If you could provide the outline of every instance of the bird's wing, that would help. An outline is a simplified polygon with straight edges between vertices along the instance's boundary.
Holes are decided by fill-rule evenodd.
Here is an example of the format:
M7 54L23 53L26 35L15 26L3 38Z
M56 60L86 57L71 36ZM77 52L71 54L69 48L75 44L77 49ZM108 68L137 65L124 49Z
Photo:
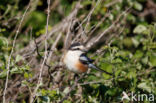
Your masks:
M110 73L101 69L96 67L96 66L91 63L92 62L94 61L89 58L84 54L82 54L79 59L83 64L87 64L89 68L91 68L99 71L107 74L112 75L112 73Z
M82 54L79 59L83 64L88 64L93 62L93 60L87 57L86 54Z
M110 75L114 75L113 74L99 68L94 65L95 64L90 63L89 62L88 67L99 71Z

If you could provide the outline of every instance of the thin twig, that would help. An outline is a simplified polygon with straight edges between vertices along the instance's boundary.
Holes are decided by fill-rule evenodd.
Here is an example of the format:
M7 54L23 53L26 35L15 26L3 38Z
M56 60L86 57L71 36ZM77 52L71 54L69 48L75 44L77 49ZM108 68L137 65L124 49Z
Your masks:
M6 93L6 92L8 85L8 80L10 69L10 64L12 55L14 51L14 48L16 44L16 40L19 33L20 29L25 17L28 10L30 6L31 2L32 1L30 1L23 15L17 30L13 41L13 45L11 51L8 61L7 68L7 74L6 79L5 86L3 94L3 103L7 102L6 101L6 97L5 99Z
M85 74L82 75L78 78L75 80L74 85L73 84L69 91L65 96L59 103L63 103L63 101L67 99L70 93L75 89L78 84L79 80L82 80L80 79L84 78Z
M77 35L72 42L73 44L76 40L77 39L78 39L83 33L85 37L85 35L86 29L89 24L89 22L91 18L91 16L95 9L97 7L101 0L98 0L96 3L96 4L92 9L87 16L79 25L76 29L77 31L80 27L82 30L82 32L78 34ZM84 29L83 29L82 25L86 22L87 20L87 22Z
M85 46L88 48L90 48L94 45L99 42L102 37L104 37L104 35L112 30L115 26L118 21L119 23L120 18L128 12L128 10L132 7L130 7L127 9L117 17L117 19L105 30L99 35L98 34L97 38L93 38L95 39L91 41Z
M91 34L99 27L108 16L109 18L110 12L109 12L100 20L102 21L98 22L98 24L94 26L90 27L92 28L86 33L90 34L90 36L89 34L86 40L85 39L85 44L88 40L88 38L90 38Z
M47 57L47 42L48 28L49 21L50 13L50 0L47 0L48 7L47 14L47 20L46 27L45 40L45 46L44 59L41 65L41 67L39 73L39 77L37 85L30 99L30 103L34 102L33 101L33 99L36 95L36 93L38 89L39 88L42 81L42 76L43 68L45 64Z
M44 56L41 55L39 51L39 47L35 39L34 40L36 47L35 48L37 49L35 49L37 53L37 54L40 58L44 60ZM52 66L48 65L45 61L45 65L49 68Z
M114 79L112 78L107 80L94 81L81 83L78 85L82 85L80 86L85 85L96 84L105 83L110 81Z
M90 12L87 18L87 22L85 26L84 31L86 31L86 29L89 24L89 22L91 18L91 16L96 7L98 6L101 1L102 0L98 0L95 6Z
M106 8L107 6L107 8L112 6L113 5L119 3L117 2L122 2L122 0L113 0L113 1L105 5Z
M95 6L95 7L92 8L92 9L87 16L76 29L79 29L90 17L97 6L100 2L102 0L98 0Z
M68 30L65 38L64 45L64 49L67 49L68 48L72 38L72 35L70 29L72 24L72 20L70 20L69 23Z
M51 57L52 57L53 53L54 52L59 41L61 39L62 33L59 33L59 34L56 39L51 48L51 50L48 56L47 61L48 66L49 65Z
M83 7L81 6L80 2L83 0L79 0L79 2L77 2L77 3L74 10L68 15L70 16L65 17L62 21L54 26L52 30L48 33L47 38L50 38L55 32L60 31L64 32L65 29L68 28L69 24L69 20L75 17L75 15L77 15L78 10ZM29 44L29 45L17 52L14 54L22 54L24 51L24 54L22 55L28 54L26 55L30 55L35 52L35 46L34 41L31 41ZM37 43L40 42L42 43L46 37L44 36L46 35L42 35L36 39Z

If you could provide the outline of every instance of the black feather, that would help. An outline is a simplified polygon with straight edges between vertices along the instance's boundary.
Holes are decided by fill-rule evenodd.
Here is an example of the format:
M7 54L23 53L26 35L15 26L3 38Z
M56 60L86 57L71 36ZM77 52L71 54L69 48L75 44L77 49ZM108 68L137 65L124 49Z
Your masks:
M84 64L92 63L93 61L93 60L87 57L85 53L83 53L82 55L81 53L79 60Z
M68 48L70 49L74 48L72 47L83 45L78 42L75 43L74 43Z
M112 75L113 75L113 74L99 68L92 64L93 60L87 57L85 53L81 55L80 56L79 60L84 64L87 64L89 68L94 69L107 74Z
M113 74L101 69L90 63L89 65L88 63L88 67L92 69L94 69L107 74L109 75L113 75Z

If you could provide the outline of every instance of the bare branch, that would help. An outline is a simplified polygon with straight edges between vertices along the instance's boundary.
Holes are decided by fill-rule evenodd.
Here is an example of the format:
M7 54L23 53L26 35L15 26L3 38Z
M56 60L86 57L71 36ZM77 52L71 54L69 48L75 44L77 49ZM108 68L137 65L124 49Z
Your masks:
M102 37L104 37L104 35L105 35L112 30L115 26L118 21L119 23L120 18L128 12L128 10L132 7L130 7L127 9L117 17L117 19L105 30L100 34L95 37L87 43L86 47L89 49L90 48L94 45L99 42Z
M119 2L122 2L122 0L113 0L113 1L105 5L107 8L110 7L115 4Z
M83 7L81 6L80 2L81 0L76 4L76 5L74 10L71 12L69 16L68 16L64 19L58 24L56 24L48 34L47 36L48 40L55 32L60 31L64 32L65 29L68 28L69 24L69 20L70 20L76 16L79 9ZM21 53L22 54L25 50L25 54L24 55L26 54L29 55L33 53L34 51L35 53L35 45L34 41L31 41L29 44L29 45L17 52L16 53L16 54L20 54ZM44 36L46 35L41 35L40 37L36 39L37 44L38 43L42 43L46 37ZM30 52L28 54L26 52Z
M48 56L47 61L48 66L49 65L51 57L52 57L53 53L56 49L56 47L60 39L61 39L62 33L59 33L56 39L51 48L51 51Z
M27 12L30 6L31 2L32 1L30 1L23 15L17 30L14 38L12 47L10 55L8 60L7 69L7 74L6 79L5 86L3 94L3 103L7 102L6 101L6 97L5 99L6 92L8 85L8 80L10 69L10 65L12 54L13 54L16 43L16 40L19 33L19 31L23 22Z
M48 28L49 21L50 13L50 0L47 0L48 7L47 16L46 30L45 37L45 46L44 59L41 65L41 67L39 73L39 77L37 85L30 99L30 103L34 102L33 101L33 99L36 95L36 93L38 89L39 88L41 83L42 83L42 76L43 68L45 64L47 57L47 42Z
M63 101L67 99L70 93L75 89L78 84L79 81L83 78L84 78L85 74L83 75L81 75L78 79L77 77L74 83L74 85L72 85L69 91L65 96L59 103L63 103Z
M92 9L87 16L79 25L76 29L77 29L81 28L82 30L82 32L78 34L77 35L72 42L72 43L76 41L81 35L85 36L86 39L88 37L85 35L86 33L87 26L89 25L89 22L91 18L91 16L95 9L99 4L101 1L102 0L98 0L96 3L96 4ZM87 20L87 22L84 29L83 29L82 25L86 22Z

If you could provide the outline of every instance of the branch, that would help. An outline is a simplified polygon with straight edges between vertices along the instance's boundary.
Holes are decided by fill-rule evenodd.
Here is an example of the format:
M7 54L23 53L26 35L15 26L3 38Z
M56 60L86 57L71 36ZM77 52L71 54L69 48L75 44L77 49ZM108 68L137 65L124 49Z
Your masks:
M131 7L130 7L127 9L117 17L117 19L105 30L100 34L99 35L95 37L86 44L86 47L89 49L99 42L102 37L104 37L104 35L105 35L109 32L115 27L116 23L118 23L121 17L125 15Z
M71 19L76 15L77 15L78 10L83 6L80 5L80 1L82 0L80 0L76 5L74 10L71 12L69 16L68 16L59 23L55 25L49 33L48 32L47 38L49 39L55 32L60 31L64 32L65 29L68 28L69 24L69 20ZM22 54L24 51L24 55L28 53L29 55L33 53L34 51L35 53L35 44L32 40L29 44L29 45L17 52L14 54ZM37 44L38 43L42 43L46 37L44 36L46 35L41 35L40 37L36 39Z
M10 69L10 64L12 55L14 51L14 48L16 44L16 40L19 33L19 31L23 22L27 12L30 6L31 2L32 1L30 1L23 15L17 30L13 41L13 45L11 51L8 61L7 68L7 74L6 79L5 86L3 94L3 103L7 102L6 101L6 97L5 99L6 93L6 92L8 85L8 80Z
M50 52L47 59L47 64L49 65L51 57L52 57L53 53L56 49L56 47L60 39L61 39L62 33L59 33L57 37L50 50Z
M74 85L72 85L72 88L71 86L70 90L65 96L59 103L64 103L62 102L68 98L70 93L75 89L78 84L79 80L82 80L80 79L84 78L85 74L82 75L78 78L75 80Z
M91 18L91 16L95 9L101 1L102 0L98 0L96 3L96 4L89 13L86 17L79 25L76 29L77 31L80 27L82 30L82 32L76 35L76 36L72 42L73 43L82 35L84 34L84 36L87 36L85 35L86 33L87 26L89 25L89 22ZM82 25L86 22L87 20L87 22L84 29L83 29ZM88 37L85 37L85 39L86 38Z
M45 46L44 59L41 65L41 67L39 73L39 77L37 85L33 93L30 98L30 103L33 103L33 99L36 95L36 93L38 89L39 88L42 81L42 76L43 68L45 64L47 57L47 42L48 28L49 21L50 13L50 0L47 0L48 7L47 14L47 19L46 28L45 41Z

